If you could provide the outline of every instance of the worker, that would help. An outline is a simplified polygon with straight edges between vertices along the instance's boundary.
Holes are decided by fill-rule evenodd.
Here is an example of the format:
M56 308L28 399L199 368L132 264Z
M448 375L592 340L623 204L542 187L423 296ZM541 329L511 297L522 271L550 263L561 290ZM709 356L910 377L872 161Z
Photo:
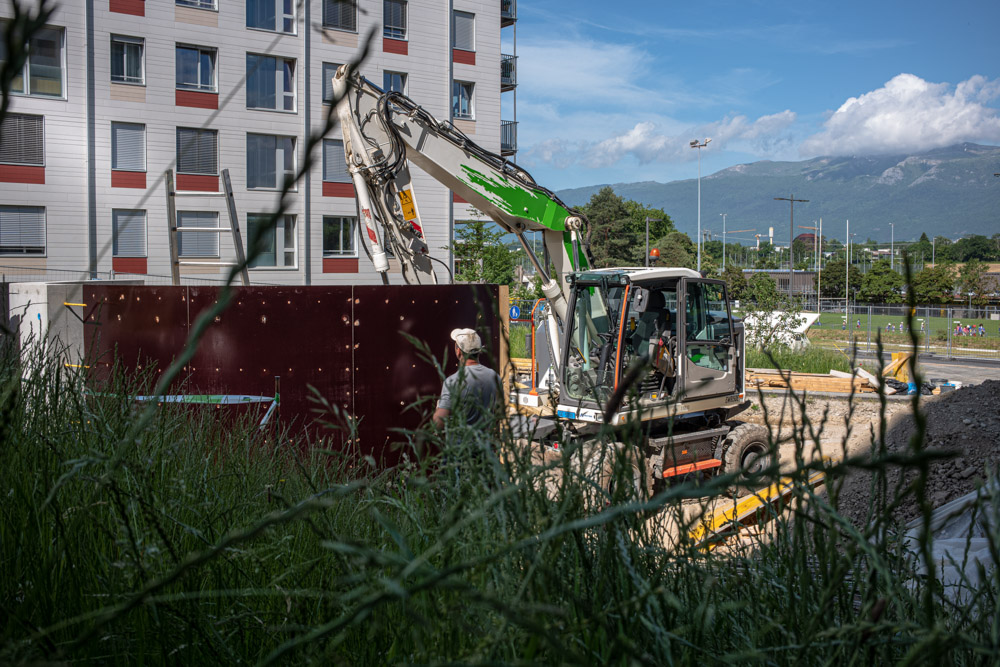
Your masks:
M453 411L457 411L464 416L467 424L474 425L486 422L499 403L501 381L497 372L481 364L478 359L483 347L481 338L475 330L466 327L452 330L450 336L455 345L454 350L459 362L459 370L445 379L437 406L432 418L435 425L441 428Z

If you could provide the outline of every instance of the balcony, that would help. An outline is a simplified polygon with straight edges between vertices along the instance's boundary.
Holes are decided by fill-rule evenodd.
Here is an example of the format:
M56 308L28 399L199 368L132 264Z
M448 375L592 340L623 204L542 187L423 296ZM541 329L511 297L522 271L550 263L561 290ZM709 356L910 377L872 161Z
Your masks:
M511 156L517 152L517 122L501 120L501 156Z
M517 72L516 67L517 56L501 54L501 92L505 92L513 89L517 86L516 76Z
M515 23L517 19L516 12L516 0L500 0L501 4L501 27L506 27Z

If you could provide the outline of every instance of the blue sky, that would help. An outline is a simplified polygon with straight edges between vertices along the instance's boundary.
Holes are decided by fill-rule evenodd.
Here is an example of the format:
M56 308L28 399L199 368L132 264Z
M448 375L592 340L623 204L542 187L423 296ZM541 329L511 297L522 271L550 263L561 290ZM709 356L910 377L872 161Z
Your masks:
M519 161L544 186L557 189L605 183L678 180L697 176L697 151L687 147L691 139L713 138L702 154L703 175L737 164L762 160L799 160L818 156L912 152L962 142L1000 145L1000 3L995 0L938 2L720 1L678 2L629 0L613 3L590 0L520 0L517 10ZM512 119L511 93L504 93L503 118ZM503 29L504 53L511 52L511 28Z

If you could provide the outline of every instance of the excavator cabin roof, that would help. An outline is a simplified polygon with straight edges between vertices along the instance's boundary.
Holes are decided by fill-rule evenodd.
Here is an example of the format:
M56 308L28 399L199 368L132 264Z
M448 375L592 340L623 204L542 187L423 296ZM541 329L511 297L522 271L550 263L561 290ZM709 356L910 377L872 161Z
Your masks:
M635 284L654 282L666 279L687 278L700 278L701 276L698 272L692 269L677 267L652 268L644 267L614 267L616 268L595 269L575 274L575 279L584 281L601 277L619 276L627 278L628 282Z

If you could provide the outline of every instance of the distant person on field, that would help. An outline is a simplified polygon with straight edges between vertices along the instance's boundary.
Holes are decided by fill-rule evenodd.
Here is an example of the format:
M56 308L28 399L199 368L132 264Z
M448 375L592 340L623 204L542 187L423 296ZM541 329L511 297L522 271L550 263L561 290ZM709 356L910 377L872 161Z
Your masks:
M501 381L497 372L481 364L479 358L483 345L479 334L473 329L464 328L453 330L450 335L455 345L454 349L459 362L459 369L444 380L442 391L432 418L435 425L441 428L450 415L462 416L468 425L487 425L492 413L500 403Z
M985 328L984 324L981 323L979 327L979 335L982 337L986 336L985 335Z

